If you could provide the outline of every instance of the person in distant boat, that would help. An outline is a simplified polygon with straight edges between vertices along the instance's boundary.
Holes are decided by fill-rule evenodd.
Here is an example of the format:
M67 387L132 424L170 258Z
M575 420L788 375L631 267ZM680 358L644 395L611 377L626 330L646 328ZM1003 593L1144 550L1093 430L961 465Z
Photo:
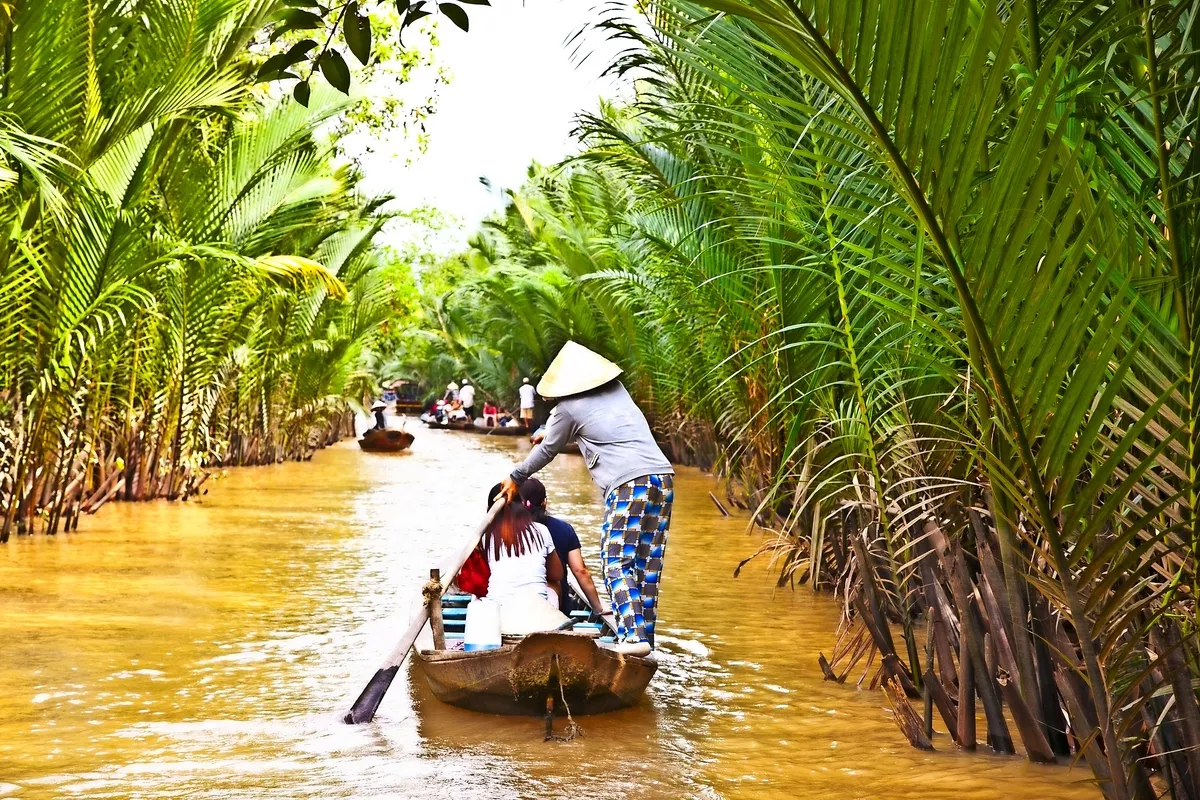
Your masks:
M501 483L506 497L512 501L525 481L543 468L571 442L576 442L594 481L601 487L605 501L601 538L602 567L617 625L617 651L633 655L648 655L653 648L660 580L674 496L672 467L654 440L647 421L618 378L623 370L617 365L573 341L568 341L556 356L536 389L543 397L557 401L547 421L545 437Z
M447 386L445 393L442 398L444 402L448 404L459 399L459 388L458 384L452 381Z
M371 405L371 410L376 424L365 433L386 430L387 426L383 412L386 408L386 404L381 401L376 401Z
M607 614L607 606L601 603L592 576L582 558L580 541L573 527L565 521L549 515L547 508L547 496L544 484L536 478L528 478L520 487L520 499L530 510L535 521L545 526L549 532L559 559L574 575L591 609L598 614ZM568 615L572 609L568 589L567 575L565 570L558 594L560 611Z
M490 399L484 402L483 412L484 425L487 427L494 427L497 425L498 413L498 408Z
M475 407L474 403L475 397L475 390L474 386L470 384L468 378L463 378L462 385L459 395L460 400L468 421L474 422L475 418Z
M557 628L569 618L559 612L557 590L564 577L563 567L546 526L534 520L530 509L520 502L507 502L483 532L481 547L490 569L487 596L500 604L502 634L523 634ZM498 484L489 491L488 507L493 506L503 487Z
M520 403L520 417L524 426L528 428L532 428L534 415L535 403L535 390L528 377L525 377L519 389Z
M461 401L456 399L450 403L450 407L447 416L448 422L457 422L468 421L467 415L463 408Z

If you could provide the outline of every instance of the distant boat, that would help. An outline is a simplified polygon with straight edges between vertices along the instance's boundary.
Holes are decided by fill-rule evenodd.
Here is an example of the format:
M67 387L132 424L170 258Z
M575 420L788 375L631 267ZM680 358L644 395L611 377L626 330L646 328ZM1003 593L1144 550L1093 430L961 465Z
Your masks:
M418 381L407 379L399 379L385 385L384 401L389 402L394 402L394 412L399 415L420 415L424 408L423 398L428 394Z
M414 440L414 435L406 431L394 430L369 430L357 441L361 449L368 452L397 452L405 450L410 447Z
M469 430L473 424L465 420L452 422L440 422L433 416L427 414L420 417L421 421L425 423L429 428L443 430Z
M572 440L565 445L562 452L566 454L581 455L581 451L577 441ZM538 428L534 433L530 435L530 439L531 443L536 444L540 442L545 433L545 425Z
M422 415L421 420L429 427L433 429L464 431L485 435L504 436L514 437L527 435L527 428L520 426L488 426L463 420L452 422L441 423L434 417L430 415Z
M504 436L524 436L529 430L523 426L486 426L475 423L468 429L473 432L485 435Z

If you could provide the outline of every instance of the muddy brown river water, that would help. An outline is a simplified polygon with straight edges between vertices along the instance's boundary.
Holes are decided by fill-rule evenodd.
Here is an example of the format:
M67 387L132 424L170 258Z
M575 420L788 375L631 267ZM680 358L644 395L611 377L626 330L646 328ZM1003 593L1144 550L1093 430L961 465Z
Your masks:
M22 538L0 547L0 797L41 798L731 798L1097 798L1086 769L1031 765L1018 758L957 753L945 735L935 737L936 753L911 750L890 720L882 695L823 681L815 658L831 649L839 612L833 599L802 590L774 592L764 563L732 578L732 570L759 542L740 517L721 518L706 495L714 481L696 470L681 470L665 571L659 627L661 668L641 705L619 713L580 719L585 736L570 743L543 742L541 720L486 716L441 705L404 669L371 725L349 727L337 721L402 629L421 579L483 515L487 491L529 445L456 433L419 430L412 452L393 456L364 454L351 441L317 454L311 462L230 471L199 502L110 505L70 536ZM545 471L552 512L573 522L593 560L599 519L598 496L579 457L565 456Z

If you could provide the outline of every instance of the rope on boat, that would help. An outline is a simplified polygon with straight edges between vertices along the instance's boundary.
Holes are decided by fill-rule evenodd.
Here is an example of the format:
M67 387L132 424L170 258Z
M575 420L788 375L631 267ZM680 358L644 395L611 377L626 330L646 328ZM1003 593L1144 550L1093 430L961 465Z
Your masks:
M561 741L572 741L576 738L584 738L585 734L582 728L572 717L569 707L565 698L565 692L561 683L559 683L560 694L565 709L567 713L568 723L564 731L564 736L556 737Z
M543 741L552 741L569 742L579 738L584 738L585 734L581 726L574 720L565 697L565 691L560 679L558 686L562 703L567 714L568 722L562 735L558 735L553 732L553 701L552 697L547 696L546 729ZM552 656L554 667L553 673L558 674L558 654Z
M426 605L430 605L434 598L440 598L444 591L441 582L438 580L429 579L422 587L422 592Z

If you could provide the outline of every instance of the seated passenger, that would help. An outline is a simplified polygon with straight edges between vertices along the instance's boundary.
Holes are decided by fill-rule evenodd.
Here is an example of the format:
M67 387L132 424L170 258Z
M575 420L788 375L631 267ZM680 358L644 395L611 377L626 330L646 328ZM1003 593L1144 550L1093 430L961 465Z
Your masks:
M484 402L483 411L483 418L485 427L495 427L497 424L498 408L490 399Z
M601 602L591 574L583 560L580 541L576 532L570 524L547 513L547 498L545 486L540 480L530 477L520 487L520 498L529 509L535 521L548 529L559 559L574 575L592 611L603 616L611 611L607 604ZM567 590L568 584L565 572L559 588L559 611L568 615L573 609Z
M519 501L505 505L485 530L481 543L490 571L487 596L501 605L501 633L515 635L555 629L569 618L558 611L557 589L563 578L563 567L555 550L552 538L546 527L534 521L529 509ZM490 508L501 490L499 483L489 492L488 504Z

